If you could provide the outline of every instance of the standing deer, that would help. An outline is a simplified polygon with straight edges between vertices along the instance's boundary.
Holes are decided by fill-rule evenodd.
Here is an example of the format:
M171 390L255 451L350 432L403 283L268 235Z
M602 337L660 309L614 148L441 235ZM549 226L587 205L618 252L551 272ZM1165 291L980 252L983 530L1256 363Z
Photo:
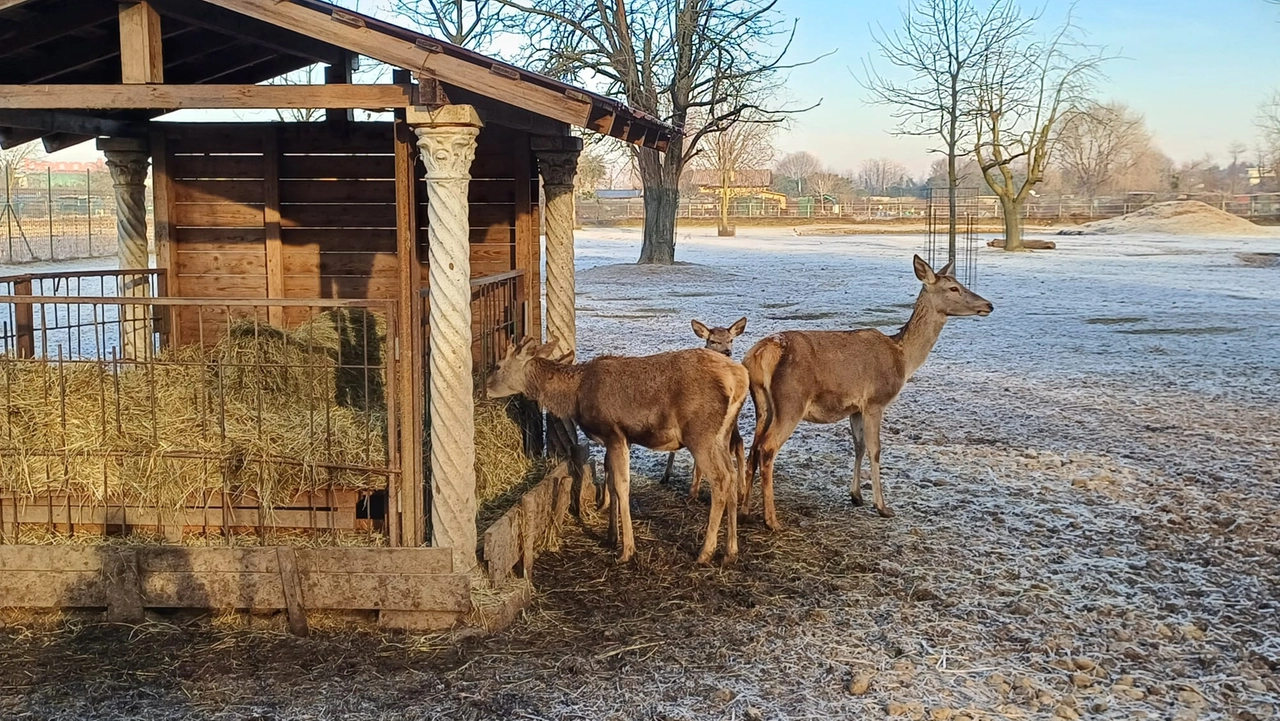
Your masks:
M726 563L737 558L737 501L740 489L730 465L729 439L749 390L748 373L740 364L707 349L693 349L640 357L602 356L578 365L550 360L554 342L538 346L526 341L510 348L487 380L487 392L492 398L523 394L557 417L574 420L588 437L605 446L611 541L621 541L620 561L628 561L634 552L629 495L630 444L634 443L659 451L674 451L686 446L711 480L712 499L705 540L697 560L707 565L716 549L721 516L727 513Z
M749 510L751 485L758 467L760 471L766 526L775 530L780 527L773 500L773 474L776 455L801 420L828 425L848 418L855 449L855 466L850 495L854 506L862 506L860 475L864 455L869 454L875 507L883 518L894 514L885 503L880 480L880 429L884 409L895 399L909 377L924 363L950 316L990 315L993 304L964 287L951 275L954 260L936 273L921 257L914 256L914 272L923 284L909 321L891 337L873 329L846 331L786 331L765 337L748 351L743 362L749 371L757 421L742 500L743 513Z
M705 341L705 348L715 351L731 358L734 339L743 333L748 319L744 317L736 321L731 326L710 328L696 319L691 321L692 329L697 336ZM745 472L744 442L735 423L730 440L731 448L739 474ZM696 499L701 483L701 473L695 463L689 495L690 499ZM670 452L661 483L665 484L670 481L676 452Z

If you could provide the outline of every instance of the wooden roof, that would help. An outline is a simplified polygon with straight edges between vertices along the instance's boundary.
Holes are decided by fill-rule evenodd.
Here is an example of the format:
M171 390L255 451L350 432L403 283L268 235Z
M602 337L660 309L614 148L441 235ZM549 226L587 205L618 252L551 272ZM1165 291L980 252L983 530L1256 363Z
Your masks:
M523 125L535 130L567 123L654 148L665 149L674 129L659 120L613 100L389 23L317 0L149 0L159 17L165 85L253 85L317 63L341 67L358 54L439 82L450 102L483 105L498 124ZM117 85L122 82L119 3L114 0L0 0L0 86ZM135 135L143 122L178 107L130 102L118 97L93 110L90 104L75 110L10 102L0 95L0 148L43 137L47 149L56 150L98 135Z

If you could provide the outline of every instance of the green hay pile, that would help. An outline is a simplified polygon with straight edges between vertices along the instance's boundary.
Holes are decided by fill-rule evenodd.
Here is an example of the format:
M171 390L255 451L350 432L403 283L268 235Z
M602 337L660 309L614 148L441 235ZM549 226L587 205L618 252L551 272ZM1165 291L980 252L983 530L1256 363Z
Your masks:
M154 364L77 362L55 363L0 357L0 491L26 499L52 492L112 504L179 507L224 488L237 495L256 494L267 507L283 504L299 493L332 485L367 490L386 487L386 476L360 469L386 467L384 380L381 369L386 322L372 312L343 310L321 314L292 333L253 321L234 321L214 349L189 346L165 352ZM371 371L343 366L365 363L367 353Z

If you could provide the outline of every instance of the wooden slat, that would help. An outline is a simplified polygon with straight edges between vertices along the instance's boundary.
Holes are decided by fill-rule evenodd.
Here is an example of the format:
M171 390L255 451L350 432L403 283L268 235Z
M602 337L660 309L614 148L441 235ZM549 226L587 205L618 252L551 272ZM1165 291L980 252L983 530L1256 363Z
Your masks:
M101 557L93 548L66 546L9 545L0 548L0 577L19 571L59 571L71 573L96 573L102 568Z
M351 108L377 110L404 107L409 104L409 92L406 87L391 85L179 85L175 84L91 85L60 84L56 85L0 85L0 108L11 109L302 109L317 107Z
M179 251L222 251L226 250L241 251L260 249L264 240L264 230L260 228L176 228L175 233Z
M137 624L143 620L143 602L136 550L131 548L121 548L105 554L103 560L104 591L107 608L107 621L111 623Z
M540 249L539 234L533 224L531 205L537 202L536 192L533 188L533 171L529 137L526 133L519 133L511 140L512 154L515 159L514 201L512 210L514 217L515 267L525 271L526 287L536 290L528 294L524 332L535 339L541 339L541 287L539 282L540 262Z
M174 155L172 159L170 170L171 177L182 179L263 179L264 163L262 155L192 156Z
M29 608L94 607L102 608L106 606L106 595L101 573L97 571L85 572L51 570L0 574L0 602L6 607Z
M398 293L398 281L394 274L376 277L334 276L320 275L289 276L285 275L286 296L293 298L306 298L310 297L348 299L395 299ZM307 294L304 290L315 289L315 293Z
M289 249L283 254L284 274L291 275L359 276L363 277L393 275L398 273L399 263L397 256L390 253L335 252L322 252L296 251Z
M185 275L266 275L266 258L260 247L257 251L190 252L181 251L176 254L173 267L177 273Z
M502 227L514 227L516 223L516 205L512 203L472 203L469 207L469 223L472 228L497 226Z
M186 180L173 185L173 201L179 203L242 203L259 204L264 202L263 183L254 181Z
M254 277L219 275L192 275L180 274L179 281L184 290L185 297L202 297L206 298L227 297L265 298L266 290L266 275Z
M335 610L358 610L372 607L389 610L417 611L421 610L467 612L471 607L471 579L466 574L450 574L446 575L333 573L303 573L303 594L308 600L308 607Z
M88 506L19 506L15 516L19 524L52 524L59 527L102 526L126 525L132 528L153 528L163 525L172 525L190 529L215 528L225 526L221 507L173 509L162 510L152 507ZM249 530L260 528L308 529L314 527L339 530L352 530L355 526L354 508L343 511L321 511L273 509L264 513L255 508L231 508L229 526ZM225 313L217 314L206 309L205 327L207 336L210 328L225 322ZM193 329L190 337L193 342L199 338L199 332ZM192 323L190 319L180 317L180 322Z
M302 591L295 549L286 547L278 547L276 551L278 559L281 582L290 631L297 636L307 636L309 632L307 617L303 601Z
M353 205L331 204L303 205L290 204L282 206L280 222L283 227L374 228L394 228L396 221L395 217L396 209L395 205Z
M199 123L182 124L159 123L170 141L170 146L175 154L242 153L261 154L263 141L261 123L245 124Z
M280 125L280 152L287 155L320 153L355 154L371 153L378 154L391 154L393 150L392 130L389 123L383 122L350 123L340 134L326 128L321 128L315 123L293 123Z
M280 164L280 178L285 179L378 179L385 180L394 178L394 156L388 155L312 155L308 156L296 155L282 156Z
M165 270L165 294L181 297L181 289L176 268L177 240L175 232L176 226L174 219L177 186L169 176L170 156L166 138L161 132L153 132L149 141L152 155L152 171L154 234L157 252L157 265ZM172 335L171 326L169 342L176 345L182 340Z
M494 179L483 179L473 178L469 186L469 203L517 203L517 184L514 180Z
M357 251L394 253L396 249L396 233L394 229L377 229L373 228L351 229L305 228L292 228L284 227L282 231L282 237L286 250L296 250L304 248L314 249L318 251Z
M150 3L143 1L120 4L119 11L120 54L122 72L122 83L127 84L155 84L164 82L161 25L160 17Z
M373 548L299 548L298 553L299 570L305 574L346 573L371 574L447 574L453 572L452 554L447 548L405 548L395 549Z
M173 212L173 222L180 227L216 227L263 228L264 216L263 207L258 205L223 203L217 204L192 203L188 204L175 204Z
M390 204L395 202L395 188L393 180L362 180L353 182L342 180L287 180L280 183L280 198L282 203L288 204L311 203L335 203L350 204L369 203Z
M284 607L284 596L279 573L251 573L245 572L223 573L155 572L144 575L142 581L142 594L145 606L156 608L266 609L279 609Z
M267 297L272 298L284 297L283 264L281 232L281 205L279 195L279 158L277 136L275 126L269 126L263 130L264 162L264 177L263 186L264 200L263 217L265 236L267 287ZM269 322L278 327L283 323L283 309L278 307L269 308Z
M400 426L399 459L402 469L401 482L395 486L388 513L400 534L392 535L393 543L416 547L425 541L423 446L424 406L421 386L424 366L425 342L422 332L422 303L417 293L422 283L422 267L417 239L418 207L415 201L417 158L416 137L407 124L398 119L394 126L395 135L396 253L398 264L398 298L400 309L398 335L406 346L401 356L405 370L395 391L397 406L406 419Z

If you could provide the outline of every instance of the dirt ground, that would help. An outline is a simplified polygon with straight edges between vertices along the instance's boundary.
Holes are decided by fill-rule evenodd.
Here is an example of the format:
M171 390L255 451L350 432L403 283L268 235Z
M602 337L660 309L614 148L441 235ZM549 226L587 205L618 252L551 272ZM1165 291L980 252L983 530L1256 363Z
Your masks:
M1060 238L1057 252L1011 255L983 247L974 289L996 304L991 317L951 322L931 357L886 416L884 467L892 520L848 504L851 453L846 426L802 426L778 457L778 508L786 529L770 533L755 516L743 525L742 556L734 568L694 567L708 500L686 501L689 456L678 455L676 483L658 485L665 454L633 453L638 557L621 567L600 544L601 520L569 533L561 552L538 560L536 603L513 629L453 646L442 639L368 633L324 634L303 641L281 634L155 623L138 629L74 623L53 631L10 625L0 631L0 718L11 719L728 719L1276 719L1280 713L1280 281L1277 269L1246 266L1234 254L1276 249L1275 239ZM634 230L590 234L580 242L579 342L583 353L647 352L695 345L689 317L720 325L746 314L751 321L737 351L779 328L893 327L905 320L916 291L909 260L918 240L903 237L805 238L763 231L729 240L682 231L680 255L695 265L656 270L620 267L639 247ZM749 442L752 411L741 421Z

